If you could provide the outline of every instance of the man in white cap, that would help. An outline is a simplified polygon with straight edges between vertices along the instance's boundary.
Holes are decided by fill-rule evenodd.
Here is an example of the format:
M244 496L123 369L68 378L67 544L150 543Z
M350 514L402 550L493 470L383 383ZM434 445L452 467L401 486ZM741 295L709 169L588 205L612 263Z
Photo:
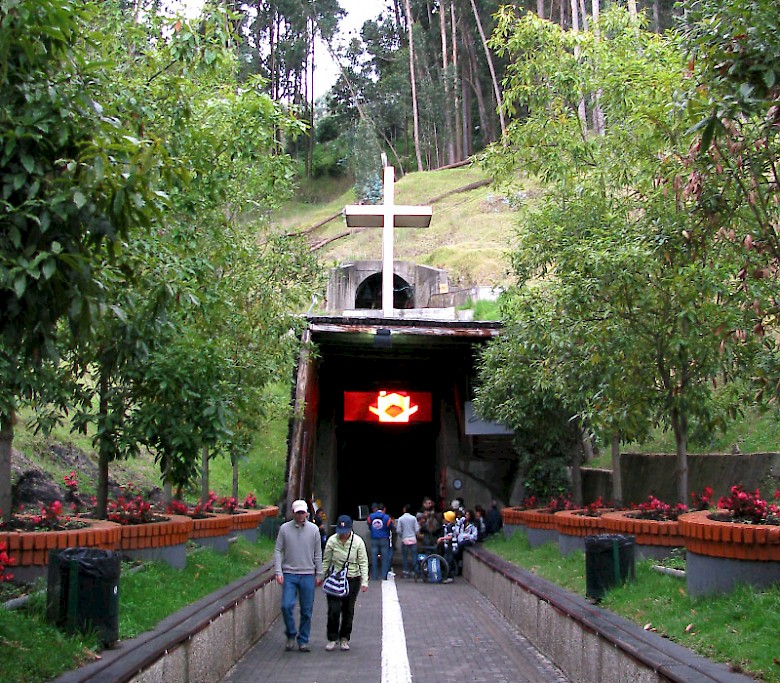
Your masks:
M310 652L309 640L315 592L315 588L322 584L322 550L320 534L318 526L308 520L308 506L305 500L298 499L292 503L293 519L281 525L276 540L274 555L276 582L282 587L281 610L285 625L287 639L286 650L291 651L297 647L300 652ZM300 623L297 629L295 625L294 611L296 600L300 606Z

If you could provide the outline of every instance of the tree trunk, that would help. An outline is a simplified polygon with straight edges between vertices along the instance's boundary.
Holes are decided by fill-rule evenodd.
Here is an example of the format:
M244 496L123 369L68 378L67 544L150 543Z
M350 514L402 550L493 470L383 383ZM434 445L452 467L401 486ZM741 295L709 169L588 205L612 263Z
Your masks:
M687 504L688 500L688 473L687 450L688 433L687 416L675 408L672 412L671 418L675 437L677 493L679 503Z
M461 116L463 157L469 157L472 153L472 131L471 120L472 116L471 107L471 89L469 88L465 74L462 74L461 83L462 101Z
M165 456L165 461L162 466L163 470L163 500L166 507L172 502L173 496L172 485L170 479L170 464L169 459Z
M200 499L202 504L204 505L208 502L209 496L209 452L208 447L204 445L201 452L201 495Z
M98 479L96 493L96 503L95 516L99 519L106 519L107 515L108 491L108 472L113 448L109 434L109 425L111 421L109 414L109 380L105 373L101 373L99 380L99 396L98 429L101 436L98 443Z
M446 0L441 0L441 5L439 11L442 55L442 75L444 94L445 139L447 163L450 164L456 162L455 149L456 136L454 131L453 118L453 111L450 105L452 101L452 86L450 78L447 33L447 15Z
M402 12L400 6L400 0L393 0L393 6L397 30L397 34L399 42L402 46L406 46L405 45L406 36L403 30L403 18Z
M470 0L476 24L482 43L486 59L491 76L496 103L496 108L498 113L502 137L505 135L506 131L501 92L490 51L479 14L476 5L475 0Z
M581 456L582 452L581 448L583 444L579 443L572 450L571 472L572 492L572 500L576 507L583 507L583 494L582 479L581 464L582 460Z
M419 123L418 107L414 61L413 29L410 0L405 0L405 7L408 26L410 73L411 90L413 110L414 141L417 164L417 169L420 173L423 169L420 146Z
M239 459L235 453L231 453L232 477L232 488L231 495L237 502L239 498L239 465L238 467Z
M589 29L589 24L587 15L587 11L585 5L585 0L579 0L579 10L582 21L582 26L583 30L587 32Z
M14 436L14 426L16 419L15 412L0 414L0 515L3 522L10 522L12 517L12 486L11 479L12 467L11 463L12 457L12 447Z
M476 51L472 42L467 42L467 50L469 58L469 76L468 81L472 91L476 97L481 129L483 132L483 143L484 145L495 140L495 133L492 119L488 114L481 86L481 82L479 78L478 64L476 56Z
M636 0L628 0L628 9L630 17L634 23L638 20L638 14Z
M588 129L587 120L587 115L584 96L581 92L577 108L582 130L583 136L587 136ZM579 31L579 14L577 4L577 0L571 0L572 25L572 29L575 33ZM575 45L574 52L575 58L578 58L580 53L580 49L579 45Z
M545 11L544 0L537 0L537 14L539 18L544 19L545 17Z
M660 4L659 0L654 0L653 5L653 17L655 32L659 34L661 33L660 8Z
M592 435L590 433L587 429L581 426L580 429L580 440L582 447L584 457L584 461L586 464L595 458Z
M593 114L593 126L596 133L601 136L605 135L605 120L604 113L600 106L600 98L603 91L599 89L594 95ZM600 0L592 0L592 13L597 40L599 39L599 28L598 24L600 16Z
M457 79L458 73L458 47L457 26L455 10L455 2L450 2L450 9L452 40L452 83L454 94L454 102L453 111L455 128L454 132L456 152L455 153L458 160L464 159L466 155L464 151L461 112L461 97L459 92Z
M622 507L623 503L623 499L620 448L620 437L618 432L612 433L611 442L612 481L612 490L613 506L617 508Z
M310 46L310 67L311 71L310 84L309 132L307 149L306 166L306 174L308 178L313 178L313 160L315 136L314 116L315 102L315 45L316 25L312 19L311 23Z

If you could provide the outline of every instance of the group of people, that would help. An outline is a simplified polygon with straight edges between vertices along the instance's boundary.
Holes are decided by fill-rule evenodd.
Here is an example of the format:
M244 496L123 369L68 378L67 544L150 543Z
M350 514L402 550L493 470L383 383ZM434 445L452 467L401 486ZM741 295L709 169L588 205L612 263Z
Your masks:
M453 500L449 509L440 514L435 509L433 500L427 496L423 501L422 508L416 517L418 529L415 535L422 550L443 555L451 570L450 576L444 581L448 583L461 572L463 553L466 548L499 531L503 523L495 500L488 511L478 505L473 510L465 508L462 498ZM414 576L414 563L417 557L417 544L404 540L404 549L408 548L410 552L403 554L402 565L403 576L407 578Z
M395 521L389 516L384 505L380 503L373 504L369 522L371 538L371 576L372 580L387 579L393 557L395 542L400 541L402 563L402 577L413 578L419 549L428 552L436 552L443 555L453 570L452 575L459 573L465 548L499 531L502 526L502 520L496 501L492 501L490 509L486 511L479 504L472 510L465 508L462 499L453 500L449 509L441 513L436 511L433 499L425 496L420 510L414 515L410 504L404 505L402 515Z
M369 574L369 553L363 538L354 532L352 519L345 514L338 517L334 534L327 538L322 520L309 521L309 509L306 500L295 500L292 505L293 519L281 525L276 541L274 556L276 581L282 588L281 610L285 625L287 650L310 651L310 633L315 590L329 573L347 568L348 594L342 598L327 594L327 650L349 650L357 594L368 590ZM478 505L473 511L465 508L461 499L455 499L447 510L438 513L431 497L425 497L420 510L414 515L410 503L404 506L402 515L394 521L382 503L373 503L369 517L371 579L388 579L396 539L400 540L403 578L413 578L419 550L442 554L451 568L447 583L460 572L465 548L500 530L503 522L495 500L487 512ZM299 605L300 619L296 629L294 614L296 601Z

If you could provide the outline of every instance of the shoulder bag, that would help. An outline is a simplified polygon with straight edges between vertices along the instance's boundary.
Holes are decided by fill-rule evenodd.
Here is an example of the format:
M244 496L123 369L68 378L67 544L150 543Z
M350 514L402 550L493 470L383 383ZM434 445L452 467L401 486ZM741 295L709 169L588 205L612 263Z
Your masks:
M347 559L340 571L333 571L325 580L322 587L324 592L330 596L338 598L343 598L349 595L349 587L347 575L349 563L348 559L351 551L352 543L354 539L354 531L353 533L347 554Z

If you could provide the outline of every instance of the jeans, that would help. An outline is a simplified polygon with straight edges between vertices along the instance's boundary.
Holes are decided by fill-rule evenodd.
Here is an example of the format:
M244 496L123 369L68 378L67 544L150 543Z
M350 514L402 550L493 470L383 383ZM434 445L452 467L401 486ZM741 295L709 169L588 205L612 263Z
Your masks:
M299 644L305 644L309 642L314 599L315 595L315 574L293 574L285 573L282 589L281 610L284 619L287 639L289 640L297 638ZM300 624L297 630L295 625L294 611L296 600L300 603Z
M391 559L391 551L389 538L371 538L370 544L371 562L371 580L387 579L388 573L390 569ZM379 557L381 554L381 573L380 575Z
M406 545L406 544L401 543L402 559L402 568L404 576L408 576L414 572L414 566L417 559L417 544Z

